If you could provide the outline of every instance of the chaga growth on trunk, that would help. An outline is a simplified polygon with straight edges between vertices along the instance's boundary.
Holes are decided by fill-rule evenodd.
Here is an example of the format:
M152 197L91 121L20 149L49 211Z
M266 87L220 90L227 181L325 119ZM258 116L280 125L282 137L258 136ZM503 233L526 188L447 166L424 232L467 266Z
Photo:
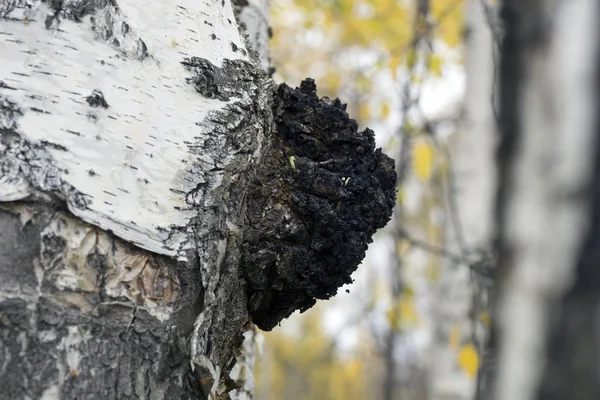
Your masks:
M395 201L395 187L396 177L393 160L375 148L374 132L369 129L359 132L357 122L349 118L344 106L338 99L318 98L314 81L308 78L295 90L281 83L274 96L275 137L272 150L258 170L248 194L247 229L244 234L243 263L242 269L248 282L249 313L254 323L263 330L270 330L296 310L304 311L314 305L317 299L327 299L335 295L339 287L352 281L350 276L362 260L376 230L384 226L390 218Z

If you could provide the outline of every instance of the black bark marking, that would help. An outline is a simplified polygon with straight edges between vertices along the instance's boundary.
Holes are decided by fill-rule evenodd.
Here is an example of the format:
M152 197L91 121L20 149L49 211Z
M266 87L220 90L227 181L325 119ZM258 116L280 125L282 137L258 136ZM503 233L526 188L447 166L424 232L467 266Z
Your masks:
M109 105L105 99L103 94L101 90L97 89L93 90L92 94L87 97L86 98L87 103L92 107L102 107L106 109L109 108Z
M4 82L5 81L0 80L0 88L4 89L13 90L17 90L17 89L10 86Z
M38 113L47 114L51 114L50 112L34 107L30 107L30 110Z
M231 97L236 97L241 98L247 94L254 83L254 78L253 74L254 68L249 62L241 60L232 60L224 59L222 68L217 67L209 61L205 59L196 57L186 58L181 62L187 70L192 73L192 77L186 78L186 82L193 85L196 90L205 97L217 99L223 101L229 101Z
M317 299L327 299L335 295L339 287L352 281L350 276L362 260L376 230L384 226L390 218L395 202L395 181L394 161L375 147L374 133L369 129L359 132L357 123L348 116L340 100L318 99L313 79L307 79L295 90L284 84L280 85L275 95L274 113L276 126L275 149L258 169L255 180L251 182L248 195L247 227L244 234L243 257L243 271L248 282L249 312L254 323L262 329L270 330L296 310L304 311L313 306Z
M148 57L148 53L147 46L145 43L142 39L138 39L137 56L139 60L141 60L147 57Z
M0 157L8 163L17 163L10 168L17 168L33 187L44 191L60 193L63 198L67 198L72 206L79 209L86 209L90 201L87 195L78 191L71 185L59 178L61 172L66 173L55 167L52 157L47 148L62 151L68 151L65 147L43 140L38 143L31 143L21 138L17 121L24 114L17 104L9 100L0 94L0 119L3 119L3 127L0 142L4 145ZM39 164L45 166L42 175L37 168Z
M55 150L64 151L64 152L68 151L67 148L61 145L44 140L43 139L40 143L42 146L54 149Z

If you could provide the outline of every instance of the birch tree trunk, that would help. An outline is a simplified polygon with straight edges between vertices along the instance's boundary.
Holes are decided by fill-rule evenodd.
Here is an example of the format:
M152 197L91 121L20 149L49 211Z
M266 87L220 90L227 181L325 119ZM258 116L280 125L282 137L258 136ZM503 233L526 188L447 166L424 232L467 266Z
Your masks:
M450 145L450 175L447 194L448 224L446 247L451 253L460 256L460 260L446 260L443 266L437 291L433 320L435 324L431 350L430 398L441 400L470 400L475 398L478 384L476 377L470 376L460 362L461 351L473 349L481 354L485 337L485 327L478 315L485 311L488 288L481 275L489 261L493 232L493 201L495 194L495 176L494 153L496 145L493 109L494 71L494 41L482 0L470 0L466 7L466 89L462 119L458 130L452 135Z
M598 44L598 20L600 9L597 1L583 0L526 2L506 0L501 15L506 29L500 75L502 92L500 117L502 142L499 153L500 189L497 208L500 259L498 279L499 291L499 321L495 332L500 356L494 394L496 399L591 399L600 397L598 354L598 310L600 290L598 275L598 209L599 153L598 86L600 71Z
M388 222L394 202L394 162L375 148L372 130L359 131L338 100L320 99L310 78L295 90L268 79L268 31L266 1L181 1L175 5L153 0L88 0L42 1L0 0L0 389L0 397L14 399L179 399L247 397L251 391L251 359L242 346L244 335L253 325L269 330L296 310L304 311L318 300L331 297L357 267L375 230Z

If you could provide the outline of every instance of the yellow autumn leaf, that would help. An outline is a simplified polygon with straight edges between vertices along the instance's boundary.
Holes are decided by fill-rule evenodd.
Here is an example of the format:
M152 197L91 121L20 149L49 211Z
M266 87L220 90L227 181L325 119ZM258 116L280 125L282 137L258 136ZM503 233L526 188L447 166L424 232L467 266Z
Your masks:
M426 276L428 280L432 283L437 283L438 280L440 275L440 266L437 264L428 264L426 268Z
M388 102L384 102L382 106L381 113L381 118L385 119L386 118L389 116L390 112L390 107Z
M400 57L399 55L395 55L391 57L391 58L389 66L392 76L392 77L395 81L397 78L398 69L400 64Z
M404 326L413 326L418 325L419 321L414 301L413 296L402 296L399 303L400 315L401 321Z
M396 306L392 306L386 313L386 317L391 328L394 331L398 329L399 321L399 314Z
M479 314L479 318L482 323L483 323L485 327L489 329L490 327L490 317L488 313L486 312L482 312Z
M371 112L370 108L368 104L363 103L359 105L359 120L364 122L370 120L371 116Z
M459 352L458 359L458 363L461 368L467 373L468 377L472 379L476 376L479 366L479 356L476 350L472 344L467 344L462 346Z
M411 48L407 53L406 58L406 63L408 67L409 68L410 68L414 67L417 61L417 53L415 49Z
M455 325L451 330L449 336L449 347L454 350L458 349L458 347L460 343L460 339L461 329L459 325Z
M431 145L424 141L415 141L413 147L413 168L417 177L423 181L428 181L431 176L433 168L434 156L434 151Z
M406 256L410 250L411 246L410 242L406 240L398 240L396 246L396 250L397 254L404 256Z
M460 43L464 33L463 23L464 5L455 3L449 4L448 0L432 0L431 5L431 14L436 21L438 21L437 32L438 37L451 47L455 47ZM460 3L464 3L464 0L459 0Z
M402 206L404 203L406 196L406 191L404 187L402 187L398 189L396 193L396 202L398 206Z
M403 328L411 326L415 326L419 324L419 319L414 301L414 296L410 291L403 294L397 302L393 304L386 314L388 321L393 329Z
M429 59L429 70L434 76L439 77L442 75L442 71L441 66L442 68L443 61L442 57L438 55L431 55Z
M327 89L329 91L332 93L338 93L340 88L342 84L342 80L340 75L338 71L332 70L326 74L323 81L324 85Z

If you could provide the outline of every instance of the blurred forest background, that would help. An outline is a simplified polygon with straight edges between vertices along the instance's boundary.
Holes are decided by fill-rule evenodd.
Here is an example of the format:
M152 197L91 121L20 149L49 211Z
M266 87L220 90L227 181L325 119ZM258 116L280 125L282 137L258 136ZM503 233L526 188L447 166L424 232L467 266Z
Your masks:
M436 307L435 291L441 272L456 256L443 246L452 221L451 170L447 140L457 128L464 92L463 48L465 0L273 0L271 4L271 22L273 30L271 45L272 66L276 68L275 79L296 87L305 76L315 78L320 96L339 97L362 128L369 127L375 130L379 146L396 159L399 176L397 206L393 221L377 235L363 263L354 276L356 283L342 289L334 299L319 304L301 316L295 315L273 331L266 333L256 368L256 398L260 400L330 400L362 398L389 400L426 399L428 366L432 361L431 342L437 338L433 314ZM441 338L456 355L457 366L467 380L475 378L479 365L478 346L456 330ZM485 311L479 311L473 319L477 323L487 325L490 319Z

